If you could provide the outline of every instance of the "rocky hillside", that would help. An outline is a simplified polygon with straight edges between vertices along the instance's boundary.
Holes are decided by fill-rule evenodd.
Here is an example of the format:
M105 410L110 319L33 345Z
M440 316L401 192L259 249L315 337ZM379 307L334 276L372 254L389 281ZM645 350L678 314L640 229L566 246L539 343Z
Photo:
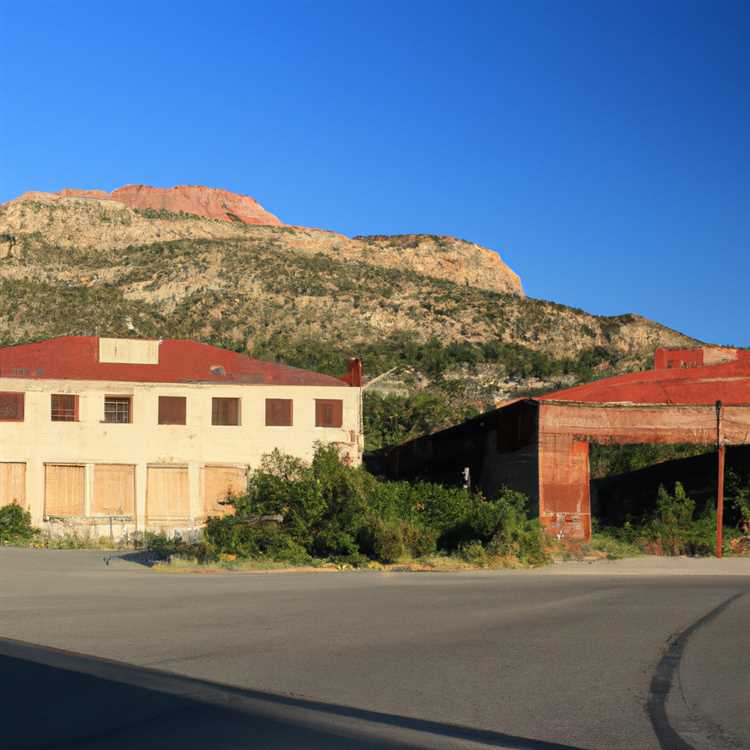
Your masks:
M110 198L32 193L0 206L0 338L5 344L61 334L92 334L191 337L303 366L339 372L346 356L361 354L369 377L397 367L378 387L404 394L427 388L454 404L480 406L523 392L546 389L609 372L648 366L655 347L691 344L692 339L636 315L601 317L555 303L524 297L518 277L490 250L453 238L419 235L348 238L338 233L276 224L260 225L150 207L131 207Z
M205 188L175 188L168 190L129 186L112 192L63 190L60 194L28 193L0 207L0 257L19 253L22 243L30 241L69 250L112 251L170 241L231 240L254 245L280 243L284 248L311 255L323 254L337 260L364 262L371 265L411 271L424 275L497 291L523 294L520 279L501 259L497 253L475 244L448 237L413 235L393 237L359 237L351 239L335 232L281 225L279 219L266 212L252 198ZM223 215L231 208L232 219Z

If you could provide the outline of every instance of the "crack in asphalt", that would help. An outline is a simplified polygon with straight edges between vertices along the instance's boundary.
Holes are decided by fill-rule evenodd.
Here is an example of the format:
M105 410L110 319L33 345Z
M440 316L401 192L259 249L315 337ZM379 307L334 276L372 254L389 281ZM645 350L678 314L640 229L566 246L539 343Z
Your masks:
M705 750L705 748L697 748L686 741L671 724L666 709L667 701L679 670L680 662L689 638L699 629L714 619L736 600L745 595L746 591L741 591L731 596L679 633L671 638L664 654L656 668L652 677L646 707L647 712L662 750ZM710 724L709 720L694 719L698 723Z

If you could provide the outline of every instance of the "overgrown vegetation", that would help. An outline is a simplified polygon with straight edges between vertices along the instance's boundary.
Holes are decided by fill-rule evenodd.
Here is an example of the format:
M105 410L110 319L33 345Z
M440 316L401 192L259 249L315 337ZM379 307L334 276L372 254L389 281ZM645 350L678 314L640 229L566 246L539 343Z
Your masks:
M545 536L537 520L528 518L525 495L505 489L496 499L488 499L464 489L428 483L388 482L379 480L364 469L345 465L334 447L320 445L310 463L276 452L269 454L250 476L245 494L227 499L235 513L210 519L207 524L202 543L173 547L173 552L206 561L233 556L271 561L283 561L298 565L324 560L359 566L372 562L389 563L438 554L467 558L468 550L484 550L474 561L482 565L518 564L537 565L548 561ZM162 556L168 553L169 540L151 539L151 547Z
M0 507L0 544L20 544L28 542L34 536L35 532L32 526L30 513L14 503Z
M711 506L696 514L696 502L688 496L681 482L676 482L671 492L663 485L659 487L655 511L648 516L637 520L628 520L620 527L596 528L588 548L604 552L610 557L615 558L645 553L671 556L680 555L706 556L715 552L716 510ZM740 513L737 526L724 526L724 553L732 552L732 541L750 530L750 485L744 485L731 477L727 485L726 505Z
M689 444L608 444L590 443L590 456L591 478L594 479L636 471L666 461L688 458L700 455L715 450L715 446L711 445Z

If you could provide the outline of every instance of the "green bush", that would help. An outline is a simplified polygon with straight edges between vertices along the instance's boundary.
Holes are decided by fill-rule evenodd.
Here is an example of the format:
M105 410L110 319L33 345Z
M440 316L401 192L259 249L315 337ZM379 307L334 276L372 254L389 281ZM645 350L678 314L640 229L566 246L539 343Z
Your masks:
M34 536L35 531L31 524L31 518L30 513L14 503L0 507L0 543L18 543L30 540Z
M465 561L472 564L484 567L489 564L489 556L487 550L482 542L478 540L462 541L458 548L458 556Z
M394 562L406 557L424 557L440 551L455 552L465 543L476 541L485 546L492 544L493 555L514 556L527 563L545 562L544 535L538 524L527 518L525 495L506 490L495 500L488 500L466 489L421 482L390 482L379 480L364 469L351 467L342 461L335 446L318 445L311 463L275 452L263 458L260 468L251 473L245 494L228 499L235 510L234 515L208 519L204 539L217 553L300 562L321 558L357 565L362 563L362 555L386 563ZM264 516L277 515L283 519L279 526L259 522Z
M405 547L401 522L394 520L385 520L378 518L373 518L361 529L358 540L361 552L374 559L384 563L393 563L403 558L405 554Z
M672 555L686 554L691 547L695 536L693 517L695 510L695 502L687 496L683 486L680 482L675 482L674 493L670 494L663 485L659 487L656 514L648 526L647 531L653 540L658 543L665 554Z

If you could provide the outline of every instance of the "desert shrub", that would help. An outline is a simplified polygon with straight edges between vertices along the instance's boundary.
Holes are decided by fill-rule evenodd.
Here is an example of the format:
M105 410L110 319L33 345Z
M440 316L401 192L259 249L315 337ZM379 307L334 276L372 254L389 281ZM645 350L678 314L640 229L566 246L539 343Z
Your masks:
M737 524L744 533L750 533L750 483L744 480L734 471L731 470L727 473L726 492L730 507L733 508L737 516Z
M462 542L458 548L458 556L466 562L484 567L489 563L489 556L484 544L478 540L470 540Z
M142 540L142 544L152 560L163 561L168 560L173 557L196 560L202 563L215 561L218 557L218 552L216 548L210 541L203 539L196 541L186 541L177 533L171 537L163 532L153 532L145 531Z
M231 516L217 518L209 518L204 532L205 540L215 551L216 556L227 553L249 558L264 558L277 561L286 561L296 564L302 564L310 561L310 556L302 546L293 540L289 534L275 523L257 523L253 521L242 522Z
M208 520L204 538L219 553L294 561L324 558L354 565L362 564L362 555L383 562L394 562L406 556L419 557L430 555L439 550L455 553L463 543L474 541L484 545L493 544L493 554L514 555L526 562L544 562L543 533L526 515L526 497L506 489L497 500L489 500L464 488L449 487L425 482L389 482L380 480L362 468L354 468L342 461L336 447L319 445L310 463L276 452L264 457L260 467L250 474L245 494L227 500L236 509L233 515ZM278 526L259 523L263 516L278 515L282 520Z
M402 536L405 549L412 557L424 557L435 553L437 549L437 533L435 530L416 526L407 522L402 522L401 527Z
M674 493L670 494L663 485L659 487L656 511L655 516L647 526L646 531L647 535L660 546L664 553L670 555L678 555L687 553L691 547L695 534L693 526L693 517L695 510L695 502L687 496L683 486L680 482L675 482Z
M34 536L35 532L31 524L31 514L17 504L13 503L0 507L0 543L18 543L30 540Z
M358 539L361 552L370 557L384 563L394 563L405 556L405 548L401 522L394 520L386 520L374 517L369 519L360 531Z
M514 557L527 564L536 565L546 563L550 559L545 549L547 542L544 530L539 521L528 517L527 498L523 493L505 488L493 505L498 518L488 548L490 553L497 556Z
M356 539L363 522L365 508L359 472L343 464L334 446L319 445L310 464L276 451L264 457L260 468L250 474L246 494L230 500L235 509L235 515L226 519L213 519L208 531L209 538L216 544L221 536L220 546L244 554L251 554L257 531L242 530L242 522L251 522L265 515L281 515L283 520L280 532L309 555L324 557L344 557L357 554L359 549Z

